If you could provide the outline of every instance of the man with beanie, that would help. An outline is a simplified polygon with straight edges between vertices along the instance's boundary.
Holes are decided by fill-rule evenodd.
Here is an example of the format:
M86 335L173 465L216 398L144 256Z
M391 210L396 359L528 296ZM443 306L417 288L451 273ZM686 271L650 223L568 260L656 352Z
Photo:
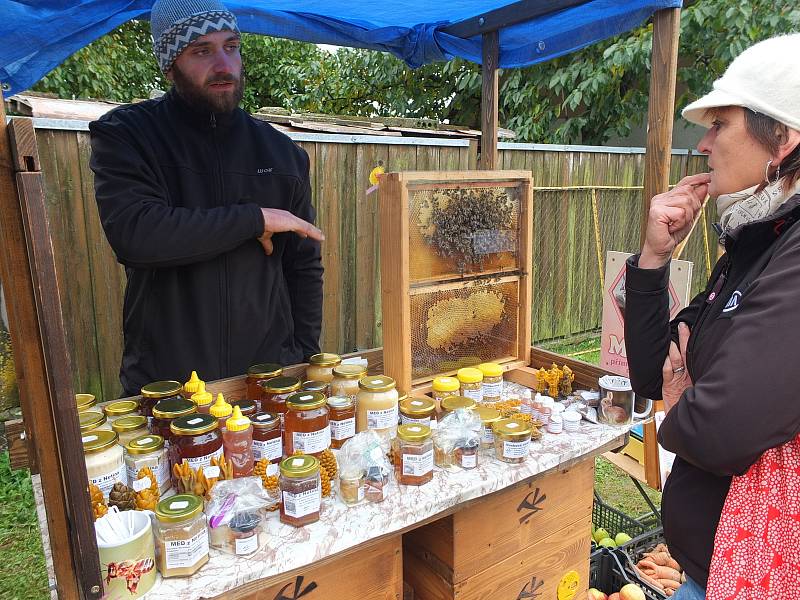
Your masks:
M160 99L119 107L90 125L95 191L102 226L119 262L125 266L127 277L123 311L124 346L120 376L125 395L137 395L143 385L154 381L187 378L193 369L209 380L243 374L251 364L267 362L292 365L318 352L322 307L321 232L312 225L316 214L311 202L308 155L287 137L239 108L244 84L237 19L216 0L156 0L150 14L155 55L172 88Z

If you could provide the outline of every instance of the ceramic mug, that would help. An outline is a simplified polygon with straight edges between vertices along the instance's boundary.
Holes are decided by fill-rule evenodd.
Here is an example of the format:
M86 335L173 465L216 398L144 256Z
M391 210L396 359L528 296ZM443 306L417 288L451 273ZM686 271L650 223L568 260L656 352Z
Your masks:
M607 375L599 379L600 393L600 401L597 409L599 422L613 425L629 425L635 420L642 420L648 418L652 410L652 400L641 397L636 398L629 379L624 377L612 375ZM636 412L635 403L644 404L644 411Z
M135 511L126 511L133 519L133 536L117 544L104 544L98 543L102 577L105 588L104 600L129 600L141 597L151 589L156 580L156 570L154 540L150 518L147 512Z

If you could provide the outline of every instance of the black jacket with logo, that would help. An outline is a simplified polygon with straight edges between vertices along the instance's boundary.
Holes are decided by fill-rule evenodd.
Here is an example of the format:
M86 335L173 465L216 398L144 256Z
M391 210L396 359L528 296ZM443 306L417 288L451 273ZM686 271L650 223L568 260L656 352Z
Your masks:
M637 268L638 255L629 259L626 277L626 308L625 339L632 383L636 392L651 398L661 398L662 368L670 341L677 341L677 325L681 320L691 327L686 366L693 384L669 412L659 431L659 443L677 455L662 496L662 512L665 535L671 552L693 580L706 585L715 533L733 475L744 474L767 449L786 443L800 432L800 374L798 344L800 337L800 229L800 194L789 199L771 217L738 227L724 237L725 253L712 272L707 288L669 323L668 292L669 266L651 270Z
M317 352L322 312L322 270L319 243L289 233L275 234L273 255L267 257L258 239L264 229L261 207L285 209L312 223L316 214L311 202L308 155L287 137L238 108L230 114L199 114L190 109L173 90L160 99L119 107L90 125L95 190L102 226L119 262L126 267L127 280L123 312L124 347L120 378L126 394L137 394L144 383L165 379L183 380L195 369L206 381L241 374L251 365L259 362L296 363Z

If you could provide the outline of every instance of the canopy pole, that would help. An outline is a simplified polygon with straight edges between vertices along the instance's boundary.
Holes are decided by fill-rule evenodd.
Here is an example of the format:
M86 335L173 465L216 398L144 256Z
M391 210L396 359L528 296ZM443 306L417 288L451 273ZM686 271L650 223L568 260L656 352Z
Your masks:
M645 161L645 170L640 231L640 242L644 243L650 203L653 196L668 190L669 186L677 68L680 28L680 8L658 10L653 17L653 34L647 134ZM659 490L661 486L657 438L654 419L644 425L644 443L645 477L649 486ZM663 410L663 404L660 400L654 402L654 411Z
M499 31L496 30L482 34L482 87L481 110L481 138L480 169L493 170L498 168L498 130L499 112L498 108L499 72L498 68L499 56Z

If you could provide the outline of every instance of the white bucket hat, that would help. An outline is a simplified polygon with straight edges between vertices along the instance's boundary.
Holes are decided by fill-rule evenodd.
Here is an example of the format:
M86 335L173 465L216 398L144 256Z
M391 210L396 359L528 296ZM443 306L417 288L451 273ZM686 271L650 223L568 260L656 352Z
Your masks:
M721 78L715 81L711 92L687 106L682 112L682 116L689 121L707 128L712 126L712 118L706 114L708 109L729 106L741 106L771 117L793 129L800 130L800 33L771 38L753 45L740 54L729 66Z

